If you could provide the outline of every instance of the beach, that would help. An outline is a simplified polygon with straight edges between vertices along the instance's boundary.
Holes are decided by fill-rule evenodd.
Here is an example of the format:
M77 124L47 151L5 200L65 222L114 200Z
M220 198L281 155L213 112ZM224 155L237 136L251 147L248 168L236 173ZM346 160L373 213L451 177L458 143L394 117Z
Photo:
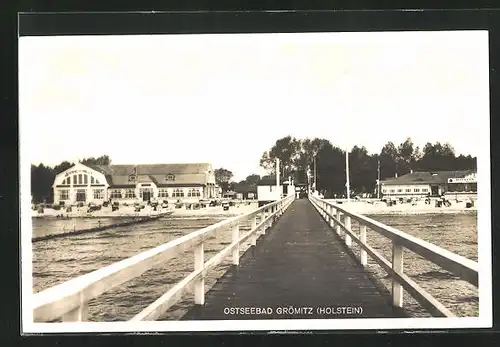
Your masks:
M136 212L134 206L127 206L121 205L118 211L112 211L111 207L103 207L99 210L88 213L88 207L73 207L72 211L67 213L65 209L57 210L50 208L45 208L43 213L39 213L35 210L30 211L33 218L57 218L62 215L65 218L102 218L125 217L142 217L153 216L163 214L170 212L172 216L185 217L194 217L198 216L202 217L215 216L233 216L248 213L258 208L258 204L256 200L248 202L235 202L235 206L231 206L225 212L221 206L206 207L197 209L191 209L184 206L180 208L176 208L172 205L167 208L159 208L155 211L151 206L146 206L138 212Z
M419 201L414 205L410 203L400 203L390 206L381 201L351 201L347 202L342 200L339 205L339 200L331 199L325 200L333 203L346 210L364 215L367 214L398 214L402 215L425 214L446 214L450 213L454 214L461 213L477 213L477 206L466 207L466 201L460 202L450 201L451 205L447 207L443 205L440 208L435 206L434 202L427 204L423 201Z

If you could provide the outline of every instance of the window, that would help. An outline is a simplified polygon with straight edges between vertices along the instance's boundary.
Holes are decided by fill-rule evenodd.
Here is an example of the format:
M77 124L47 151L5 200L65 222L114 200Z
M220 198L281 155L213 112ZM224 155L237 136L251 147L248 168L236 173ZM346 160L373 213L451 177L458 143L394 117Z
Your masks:
M402 189L397 189L397 192L400 193L402 192Z
M200 197L201 195L200 191L198 189L194 188L193 188L188 191L188 197Z
M411 188L407 188L405 191L408 193L412 192L411 191Z
M67 189L63 189L59 191L59 200L69 200L69 190Z
M429 191L428 190L427 188L423 188L422 191L423 192L425 193Z
M173 192L173 197L184 197L184 191L180 189L175 189Z
M390 193L394 193L395 191L395 189L390 189Z
M112 191L111 189L111 199L121 199L122 197L122 195L121 190L117 189L113 189Z
M76 185L77 183L77 176L76 175L72 176L73 178L73 185Z
M125 194L125 198L129 199L134 198L136 197L135 190L136 189L126 189Z
M95 177L91 176L91 184L94 184L94 178Z
M79 185L84 184L81 182L83 182L82 178L82 174L78 174L78 183Z
M84 189L78 189L76 193L76 198L77 202L85 202L86 200L86 190Z
M164 198L168 198L169 196L167 189L163 188L160 188L158 194L158 196Z
M104 189L94 189L94 199L104 199Z
M420 188L415 188L414 191L415 192L417 193L420 192Z
M387 193L387 189L383 189L382 191L383 193Z
M83 175L84 180L84 184L87 185L88 183L88 175Z

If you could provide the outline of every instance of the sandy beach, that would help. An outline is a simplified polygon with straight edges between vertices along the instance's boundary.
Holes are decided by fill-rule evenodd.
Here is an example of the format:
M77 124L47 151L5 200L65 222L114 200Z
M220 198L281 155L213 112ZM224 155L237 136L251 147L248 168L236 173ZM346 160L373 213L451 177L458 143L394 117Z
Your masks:
M133 206L122 206L116 211L112 211L111 207L103 207L99 210L87 214L88 206L73 208L72 212L67 212L63 209L59 210L55 210L51 208L45 208L43 213L38 213L37 211L31 210L32 217L41 218L57 218L58 214L66 218L84 218L129 217L143 217L156 215L171 212L171 216L180 217L194 217L201 216L205 217L218 216L232 216L247 213L257 209L258 205L256 201L248 203L236 203L235 206L230 206L228 210L224 211L222 206L208 207L196 209L191 209L184 207L175 209L172 205L167 208L158 208L156 212L151 206L146 206L138 212L135 211Z
M410 203L405 203L389 206L385 203L380 201L355 201L343 202L337 206L347 209L346 210L362 214L400 214L404 215L417 214L426 214L467 213L473 213L477 212L477 207L475 206L468 208L466 206L466 202L458 202L451 201L451 206L447 207L446 206L436 207L434 203L427 204L423 201L418 201L414 206ZM337 205L338 200L326 200Z

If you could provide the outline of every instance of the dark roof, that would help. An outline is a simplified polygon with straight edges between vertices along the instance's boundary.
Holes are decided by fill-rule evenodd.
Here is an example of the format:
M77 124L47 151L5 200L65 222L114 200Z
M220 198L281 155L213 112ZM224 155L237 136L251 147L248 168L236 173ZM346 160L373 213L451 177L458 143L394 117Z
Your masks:
M393 185L416 184L443 184L447 182L448 178L452 178L463 177L476 171L474 170L460 170L458 171L441 171L421 172L417 172L409 173L405 175L395 178L386 179L381 181L381 185Z
M159 186L167 186L193 184L207 184L207 173L212 172L212 166L207 163L189 163L187 164L151 164L129 165L111 165L107 166L101 165L85 165L92 169L104 174L109 184L113 186L135 186L135 182L129 182L129 176L135 173L139 182L153 182ZM167 180L167 175L173 175L173 180Z
M276 176L263 176L257 183L257 185L260 186L276 185ZM280 177L280 185L284 184L282 183L289 180L288 179L284 179L284 177Z

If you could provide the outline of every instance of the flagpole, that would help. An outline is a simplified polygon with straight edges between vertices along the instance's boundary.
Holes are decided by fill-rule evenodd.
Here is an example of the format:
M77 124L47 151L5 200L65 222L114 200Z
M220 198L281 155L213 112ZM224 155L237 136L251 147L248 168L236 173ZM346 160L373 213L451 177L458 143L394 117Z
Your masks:
M347 148L346 153L346 181L347 199L348 203L350 200L350 190L349 173L349 165L348 156L349 152Z

